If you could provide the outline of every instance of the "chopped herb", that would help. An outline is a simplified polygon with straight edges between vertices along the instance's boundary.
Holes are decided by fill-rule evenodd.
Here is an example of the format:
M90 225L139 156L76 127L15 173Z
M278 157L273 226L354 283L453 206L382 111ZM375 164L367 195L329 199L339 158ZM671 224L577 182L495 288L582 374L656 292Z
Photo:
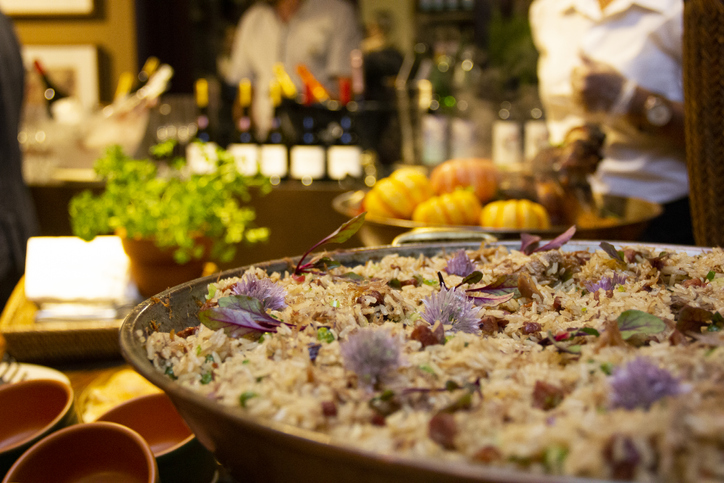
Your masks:
M341 276L344 278L347 278L351 280L358 281L364 281L365 279L364 277L354 272L351 272L351 271Z
M436 373L432 367L426 364L424 364L419 366L420 369L430 374L435 375Z
M716 273L713 271L709 271L706 276L706 280L708 281L712 281L715 277Z
M614 366L612 363L608 362L604 362L600 364L600 368L602 372L603 372L607 375L612 375L614 370Z
M597 337L601 335L600 334L596 329L588 327L584 327L580 329L580 332L582 332L588 335L592 335Z
M389 281L388 282L388 286L392 287L390 288L398 289L398 290L402 288L402 284L400 280L396 278L394 278Z
M340 302L337 300L335 299L331 301L330 304L333 308L339 308L340 306Z
M207 354L205 358L205 362L214 362L214 358L212 354Z
M548 471L553 474L564 474L563 464L569 452L567 448L557 445L553 445L546 449L544 457L544 463Z
M206 299L209 300L213 299L217 291L217 289L216 285L212 284L209 284L208 288L208 292L206 296Z
M176 380L177 378L174 373L173 366L168 366L165 371L165 375L169 376L171 379Z
M200 382L203 385L209 384L213 379L213 375L212 372L207 372L202 375Z
M262 344L264 342L265 338L264 334L262 334L259 338L257 342L260 344Z
M253 398L258 396L258 394L252 391L246 391L240 395L240 402L241 406L245 408L246 406L247 401Z
M202 349L200 345L197 345L195 351L197 356L201 355Z
M248 359L246 359L242 361L242 364L249 364L250 362L250 360Z
M326 327L320 327L317 332L317 340L324 341L322 342L330 343L334 341L335 337L333 333Z

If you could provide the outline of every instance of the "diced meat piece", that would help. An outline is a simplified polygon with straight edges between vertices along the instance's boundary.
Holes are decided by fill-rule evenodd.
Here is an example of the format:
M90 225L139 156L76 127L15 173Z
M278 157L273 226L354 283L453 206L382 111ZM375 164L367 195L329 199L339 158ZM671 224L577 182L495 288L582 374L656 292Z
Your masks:
M532 405L536 408L546 410L546 411L554 408L560 404L565 395L563 389L540 380L536 382L533 393L533 400Z
M453 415L448 413L439 413L431 418L428 428L428 437L445 448L451 450L455 448L454 440L458 430L455 420Z

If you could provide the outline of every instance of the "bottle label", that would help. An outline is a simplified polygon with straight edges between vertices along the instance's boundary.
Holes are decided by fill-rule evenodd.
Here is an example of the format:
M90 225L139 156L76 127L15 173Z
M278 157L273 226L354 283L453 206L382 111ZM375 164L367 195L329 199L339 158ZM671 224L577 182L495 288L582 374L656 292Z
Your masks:
M362 173L361 150L359 146L330 146L327 151L328 163L328 173L330 178L334 180L341 180L348 176L356 178L362 177Z
M549 143L549 135L546 123L544 120L529 120L525 122L524 129L524 153L526 161L532 160L538 153L542 149L548 147Z
M186 148L187 165L193 174L207 174L214 173L217 169L217 154L216 150L217 146L215 143L205 143L191 142Z
M230 144L227 149L234 159L236 167L240 174L248 176L253 176L257 174L259 170L259 159L260 161L259 147L254 144Z
M446 160L447 156L448 118L443 116L427 114L422 117L421 127L422 133L422 164L429 166L434 166Z
M295 179L301 179L307 177L314 179L323 178L325 173L325 149L321 146L306 146L302 145L292 147L290 153L290 176Z
M521 127L519 123L515 121L504 121L498 120L493 123L492 136L492 153L494 163L501 167L511 167L522 161L522 150Z
M288 156L286 146L282 145L267 144L260 147L260 169L262 175L268 177L277 176L281 178L286 176L288 171L287 162Z
M475 157L476 129L475 123L469 120L460 118L453 118L451 122L450 137L450 149L451 153L450 157L453 159Z

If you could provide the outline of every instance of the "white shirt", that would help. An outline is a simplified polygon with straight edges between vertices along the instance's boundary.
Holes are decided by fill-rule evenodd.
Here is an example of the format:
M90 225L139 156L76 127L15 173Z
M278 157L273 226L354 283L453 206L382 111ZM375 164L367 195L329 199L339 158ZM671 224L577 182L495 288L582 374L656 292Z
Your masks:
M244 14L237 29L231 53L230 68L226 81L235 86L242 78L251 78L253 85L253 110L256 124L261 133L266 133L271 123L272 109L269 94L269 86L274 77L273 68L275 63L282 62L287 72L301 91L303 84L297 73L296 65L303 63L320 82L331 92L337 92L337 86L333 84L334 77L351 75L350 54L352 50L358 49L361 41L361 34L353 6L342 0L303 0L302 4L287 24L283 23L270 4L256 3Z
M545 109L552 143L560 143L568 130L585 122L585 113L571 101L572 90L570 80L572 70L581 64L581 52L596 61L605 62L644 88L673 100L683 102L682 58L683 0L614 0L602 13L597 0L535 0L530 9L530 19L533 38L540 55L538 69L540 95ZM602 124L606 135L604 157L591 181L594 191L664 203L684 197L689 192L684 152L652 136L644 135L622 122L613 123Z

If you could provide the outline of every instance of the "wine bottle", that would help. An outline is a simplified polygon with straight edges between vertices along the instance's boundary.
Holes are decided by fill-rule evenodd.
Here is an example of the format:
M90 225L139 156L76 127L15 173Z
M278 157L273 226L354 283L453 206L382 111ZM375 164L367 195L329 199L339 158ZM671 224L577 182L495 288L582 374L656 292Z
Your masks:
M201 78L195 82L195 100L197 113L196 122L197 131L196 136L200 141L209 142L211 138L209 128L208 105L209 100L208 87L208 80Z
M326 175L326 151L320 140L315 130L316 126L315 119L310 113L303 117L302 124L303 126L302 135L299 143L292 147L290 151L290 176L292 179L301 180L302 184L309 186L315 180L323 179Z
M276 79L279 82L282 93L285 98L293 100L297 98L298 94L297 88L281 62L276 62L273 67L273 71Z
M142 88L146 85L153 74L155 73L159 66L160 62L158 58L154 56L151 56L147 58L137 76L136 83L133 88L132 92L136 92Z
M305 103L309 105L317 103L323 103L330 99L330 95L326 88L320 83L304 64L297 64L297 72L306 87L305 96L306 98Z
M352 95L351 90L353 83L340 82L340 101L343 105L340 111L340 121L332 144L327 150L327 172L330 179L339 181L348 177L357 178L362 177L362 151L359 145L355 124L358 103L354 102L354 109L350 109Z
M277 184L288 175L288 151L286 139L281 126L280 110L281 102L281 87L278 81L274 80L270 83L269 92L273 109L273 113L272 124L265 141L260 147L259 155L260 157L260 170L262 175L268 177L272 184Z
M44 91L43 95L47 102L47 107L49 115L53 118L53 106L56 102L70 96L64 90L51 81L39 60L34 60L34 67L42 82L44 87Z
M119 101L124 98L130 93L132 88L134 84L134 75L130 72L126 71L126 72L121 73L114 96L114 102Z
M232 143L226 148L234 157L238 171L245 175L252 176L256 175L258 171L259 155L259 149L254 131L254 127L251 110L252 96L252 86L251 82L248 78L244 78L239 83L237 96L233 111L234 123L235 128Z
M202 174L212 173L216 171L217 167L216 143L211 142L211 138L209 126L208 107L209 96L208 87L208 81L202 77L195 82L195 99L197 115L196 118L196 129L195 140L201 142L191 142L185 148L188 166L193 173ZM179 135L178 139L180 147L183 150L186 139Z

